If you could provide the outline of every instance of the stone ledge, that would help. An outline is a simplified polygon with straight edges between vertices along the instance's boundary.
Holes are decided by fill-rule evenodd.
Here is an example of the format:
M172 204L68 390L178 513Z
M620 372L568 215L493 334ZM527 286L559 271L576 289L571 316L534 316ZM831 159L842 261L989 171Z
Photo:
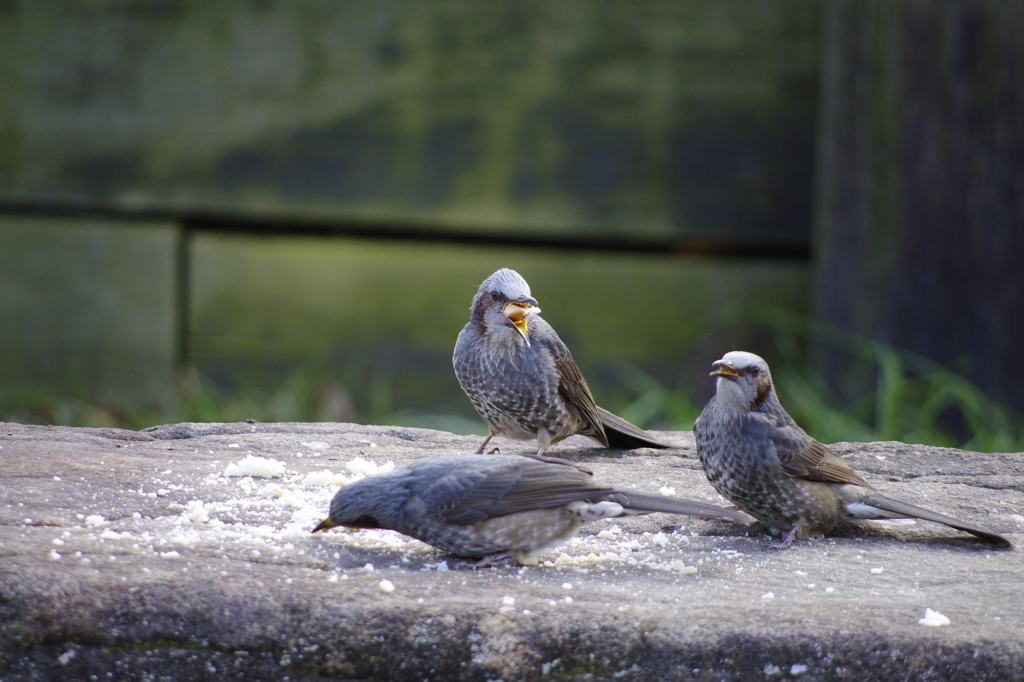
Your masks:
M801 544L784 552L765 551L763 528L659 515L591 524L570 546L549 552L550 567L447 571L444 556L420 542L382 531L311 533L350 462L360 457L363 470L390 461L399 466L421 456L473 452L480 439L427 430L347 424L239 424L175 424L141 432L0 424L0 676L5 680L123 679L598 679L1013 679L1024 669L1024 579L1018 550L999 551L964 534L934 524L841 530L825 541ZM835 445L856 470L887 493L990 526L1021 545L1024 536L1024 454L975 453L895 443ZM589 464L602 480L653 492L670 485L681 496L720 502L700 471L690 433L665 433L686 446L676 450L623 452L589 448L585 439L566 440L553 454ZM224 477L225 468L250 454L285 463L279 478ZM927 607L945 614L952 624L935 629L918 624ZM526 451L526 445L504 442L503 452Z

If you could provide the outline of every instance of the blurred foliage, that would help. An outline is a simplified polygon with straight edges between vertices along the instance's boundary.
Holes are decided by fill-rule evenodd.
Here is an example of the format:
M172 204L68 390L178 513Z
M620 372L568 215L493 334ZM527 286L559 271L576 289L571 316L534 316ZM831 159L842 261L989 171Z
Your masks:
M980 452L1024 452L1024 416L988 396L960 373L917 354L824 325L808 317L780 309L764 309L755 315L772 330L775 360L772 364L773 381L783 406L810 435L825 443L842 442L897 441L963 449ZM690 430L701 409L688 398L689 392L679 388L671 391L635 367L626 367L622 374L623 384L633 389L637 398L614 411L644 428ZM811 359L815 343L840 350L875 373L874 390L848 402L834 391Z
M770 319L777 352L781 361L773 371L773 379L783 403L794 418L811 434L824 442L894 440L986 452L1018 452L1024 450L1024 416L992 398L960 373L920 355L847 332L781 309L763 310L764 321ZM813 362L808 361L810 344L818 344L843 351L855 362L872 369L876 374L874 391L847 402L832 390Z
M783 405L805 430L822 442L894 440L986 452L1024 452L1024 416L992 399L961 374L921 356L828 327L806 317L781 309L760 312L774 337L773 377ZM115 426L133 429L174 422L295 421L349 421L440 429L462 434L485 434L483 421L466 415L438 414L396 408L391 396L392 373L375 370L364 376L359 406L342 380L311 371L295 371L271 391L251 388L227 391L195 373L187 374L173 394L156 400L94 402L60 397L41 390L0 390L0 421L79 426ZM687 386L669 388L634 365L619 365L614 387L592 385L599 402L639 426L662 430L690 430L702 407L694 401ZM810 359L813 344L824 344L848 353L852 361L866 364L876 375L874 391L845 402L829 385Z
M234 422L252 419L262 422L352 422L440 429L463 434L486 434L486 428L479 419L459 415L429 414L413 410L394 408L391 392L393 374L385 369L369 368L358 377L366 382L359 394L363 399L358 407L344 380L307 369L294 371L272 389L250 386L227 390L210 379L192 371L184 373L174 390L157 397L110 398L101 401L63 396L41 389L0 389L0 421L34 424L95 427L117 427L138 430L160 424L184 422Z
M772 331L774 349L765 355L771 358L773 380L781 402L794 419L811 435L824 443L843 442L897 441L963 449L980 452L1024 452L1024 416L993 399L964 376L925 357L819 323L809 317L783 309L764 308L754 311L746 307L732 313L759 321ZM635 366L620 366L619 382L636 396L621 405L608 398L606 407L643 428L666 430L690 430L704 406L695 403L686 387L668 388ZM845 352L853 362L875 374L874 390L851 401L845 400L830 386L812 359L815 343ZM594 386L595 394L600 394L602 386Z

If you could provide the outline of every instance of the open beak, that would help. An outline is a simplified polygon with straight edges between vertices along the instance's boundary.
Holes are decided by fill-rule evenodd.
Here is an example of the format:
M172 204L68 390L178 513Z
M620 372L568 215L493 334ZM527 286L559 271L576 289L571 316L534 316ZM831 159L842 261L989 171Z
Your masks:
M712 365L715 369L710 374L711 376L732 377L737 377L742 376L740 372L722 360L717 360Z
M537 307L538 303L533 297L524 296L517 299L508 301L502 306L502 314L512 323L523 338L525 342L529 345L527 323L528 311L531 306Z

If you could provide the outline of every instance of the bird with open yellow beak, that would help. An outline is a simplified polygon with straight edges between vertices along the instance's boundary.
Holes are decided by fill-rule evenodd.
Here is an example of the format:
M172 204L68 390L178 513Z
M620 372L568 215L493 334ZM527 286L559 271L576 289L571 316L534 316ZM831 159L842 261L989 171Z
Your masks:
M548 323L540 315L540 309L526 281L515 271L503 267L481 283L470 308L471 318L459 335L453 357L453 364L458 380L477 411L489 426L489 434L477 452L482 453L491 438L497 435L516 440L536 440L539 454L545 453L551 445L576 434L588 436L605 447L622 449L675 447L657 440L650 434L596 405L584 377L568 349Z

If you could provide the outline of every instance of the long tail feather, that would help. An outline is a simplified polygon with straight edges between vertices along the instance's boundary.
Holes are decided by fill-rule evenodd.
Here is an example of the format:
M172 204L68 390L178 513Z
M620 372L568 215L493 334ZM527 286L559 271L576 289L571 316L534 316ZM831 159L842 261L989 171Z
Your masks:
M746 525L755 521L753 517L741 511L717 506L692 500L650 494L631 491L625 492L617 490L617 496L625 498L624 502L617 499L622 506L630 510L644 513L657 512L695 516L727 520Z
M601 407L597 407L598 415L608 440L608 447L615 449L631 449L642 448L671 449L679 446L658 441L645 431Z
M860 502L898 515L930 521L946 525L953 528L967 532L986 540L1000 547L1009 548L1013 546L1010 540L988 529L963 521L877 493L872 493L863 498Z

